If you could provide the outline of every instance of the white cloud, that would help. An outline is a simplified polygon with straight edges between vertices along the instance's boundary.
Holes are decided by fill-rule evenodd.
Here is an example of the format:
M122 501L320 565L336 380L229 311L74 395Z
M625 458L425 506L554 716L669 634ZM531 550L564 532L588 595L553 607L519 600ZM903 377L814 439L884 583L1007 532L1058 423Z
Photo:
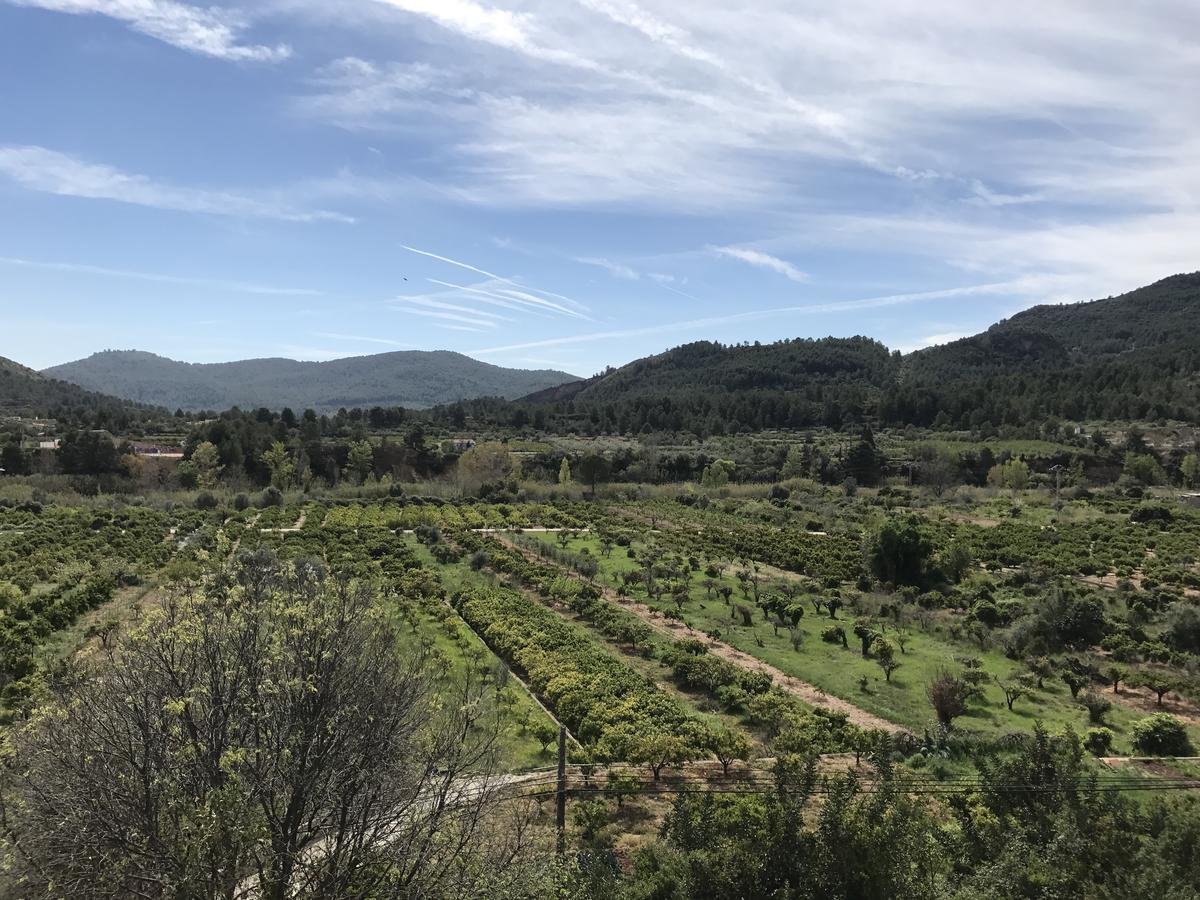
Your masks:
M662 288L670 292L694 301L699 302L699 298L681 289L675 285L682 283L686 285L686 279L682 280L670 274L658 273L651 273L647 276Z
M350 223L354 219L335 212L300 209L271 198L260 198L234 192L178 186L152 179L144 175L127 173L105 164L89 162L70 155L38 146L0 146L0 172L27 189L64 196L107 200L160 209L236 217L266 218L297 222L328 221Z
M626 280L638 280L640 276L638 272L626 265L600 257L577 257L575 261L583 264L602 268L615 277Z
M190 52L233 61L276 62L291 56L291 49L286 45L267 46L241 43L239 37L246 24L244 18L234 10L217 7L200 8L171 0L7 0L12 4L71 14L96 14L116 19L127 24L134 30Z
M493 320L493 322L506 321L513 321L510 317L457 304L420 296L402 296L395 298L397 303L409 303L409 304L458 313L465 313L482 320Z
M513 49L522 49L530 46L531 42L526 30L525 17L510 11L488 7L466 0L378 0L400 10L429 18L441 26L469 37Z
M782 275L795 282L804 282L808 280L809 276L792 264L782 259L754 249L730 246L718 247L713 246L708 248L711 253L718 256L734 259L755 266L767 269Z
M945 0L911 3L853 0L831 6L814 0L757 0L750 9L704 0L682 6L668 0L395 0L370 4L389 13L371 21L372 30L401 35L416 17L439 27L427 33L434 46L405 53L404 59L347 64L318 83L300 105L307 114L347 127L388 134L415 128L439 134L438 179L456 200L511 209L559 207L754 218L761 231L784 239L757 246L760 252L786 251L790 216L842 216L846 210L921 209L955 227L985 221L1018 233L1086 221L1118 232L1131 215L1196 209L1200 202L1200 125L1192 95L1199 71L1193 0L1165 0L1152 6L1069 0L1049 6L1024 0L996 8ZM978 35L987 34L987 53L978 53ZM460 41L475 42L464 58Z
M468 314L430 309L415 308L408 303L398 304L393 307L396 311L429 318L464 323L478 330L497 328L498 322L481 314ZM411 298L402 298L407 300L411 302Z
M1031 193L1015 195L994 191L977 179L972 182L971 188L972 194L965 202L989 206L1006 206L1039 202L1045 199L1044 195L1036 193Z
M510 285L510 288L496 288L495 291L510 298L553 309L576 318L589 318L582 313L587 310L586 306L566 296L532 287L512 279L506 278L465 262L424 250L401 244L401 248L409 252L482 275L494 282ZM572 309L532 295L531 291L561 300L570 305Z

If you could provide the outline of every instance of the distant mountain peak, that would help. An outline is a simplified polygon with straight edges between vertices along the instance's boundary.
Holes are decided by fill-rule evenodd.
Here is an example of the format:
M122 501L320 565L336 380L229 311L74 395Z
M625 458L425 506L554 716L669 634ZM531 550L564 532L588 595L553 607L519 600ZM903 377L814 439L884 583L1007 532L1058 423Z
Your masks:
M333 410L342 407L403 406L417 408L492 395L509 399L577 380L576 376L560 371L509 369L480 361L453 351L401 350L321 361L301 361L284 358L260 358L218 363L185 363L143 350L109 350L100 351L86 358L47 369L44 374L87 388L143 403L190 410L258 407Z

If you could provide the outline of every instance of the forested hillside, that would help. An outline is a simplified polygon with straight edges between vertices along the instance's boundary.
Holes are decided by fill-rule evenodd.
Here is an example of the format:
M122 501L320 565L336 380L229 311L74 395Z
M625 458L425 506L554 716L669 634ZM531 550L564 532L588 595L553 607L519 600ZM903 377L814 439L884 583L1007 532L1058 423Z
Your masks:
M453 416L466 412L496 424L528 422L554 430L607 432L690 431L704 435L777 428L834 427L870 420L885 426L913 425L977 428L1049 418L1127 420L1192 419L1200 415L1200 333L1193 326L1200 307L1200 274L1178 275L1121 296L1090 302L1036 307L1001 322L979 335L903 356L868 338L805 340L730 346L707 342L693 343L609 371L594 379L529 396L517 405L482 401L449 411Z
M8 359L0 357L0 415L48 417L75 424L91 424L100 427L116 426L124 428L134 421L158 414L157 412L56 379L47 377Z
M212 364L190 364L139 351L104 351L88 358L47 369L47 374L131 400L187 410L267 407L276 410L287 408L332 411L341 408L382 406L420 408L471 397L490 396L515 398L575 379L572 375L558 371L505 369L453 352L402 351L318 362L271 358Z
M1200 306L1200 274L1177 275L1121 296L1089 302L1036 307L998 323L980 335L903 356L866 337L785 340L769 344L724 345L706 341L684 345L581 381L560 372L503 369L451 352L398 352L319 363L272 359L195 366L136 351L109 351L46 371L83 386L170 409L290 408L327 412L342 408L433 407L432 421L460 429L465 422L503 427L532 425L550 431L596 433L693 432L701 436L816 426L837 428L869 422L879 425L984 429L1045 419L1146 421L1200 418L1200 333L1191 326ZM85 391L70 391L12 363L4 371L22 385L3 394L8 407L39 398L43 406L59 395L62 404L104 405Z
M1194 326L1200 307L1200 273L1175 276L1121 296L1085 303L1035 307L997 324L982 334L913 354L906 359L901 383L882 398L879 414L882 421L894 424L947 424L975 427L987 422L997 425L1053 416L1071 419L1192 419L1200 410L1200 334Z

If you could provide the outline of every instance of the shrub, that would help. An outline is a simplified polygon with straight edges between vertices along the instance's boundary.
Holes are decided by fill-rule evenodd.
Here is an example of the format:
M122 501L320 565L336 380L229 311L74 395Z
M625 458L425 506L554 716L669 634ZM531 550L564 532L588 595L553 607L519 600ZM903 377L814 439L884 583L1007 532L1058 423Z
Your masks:
M848 642L845 630L841 626L831 625L822 630L821 635L822 641L833 644L840 644L845 648Z
M927 686L927 695L939 723L945 728L950 729L953 719L967 712L967 702L975 689L964 679L941 668Z
M1152 756L1190 756L1193 749L1184 724L1174 716L1164 713L1156 713L1140 721L1133 726L1132 733L1134 747L1140 753Z
M265 508L282 506L284 501L283 494L278 488L272 486L265 489L260 495L257 505L261 508Z
M462 557L462 552L448 544L444 543L437 543L431 547L431 554L438 563L447 564L458 562Z
M1088 729L1084 739L1084 747L1095 756L1100 757L1106 756L1111 752L1114 736L1113 730L1103 727Z
M601 831L608 823L610 819L606 802L600 799L582 801L575 805L572 815L573 822L579 832L582 839L586 844L594 845L598 843Z
M211 492L202 492L195 498L195 507L199 510L211 510L217 508L218 504L217 498Z
M1089 721L1095 724L1103 724L1105 715L1112 709L1112 702L1094 691L1087 691L1080 697L1078 702L1088 711Z

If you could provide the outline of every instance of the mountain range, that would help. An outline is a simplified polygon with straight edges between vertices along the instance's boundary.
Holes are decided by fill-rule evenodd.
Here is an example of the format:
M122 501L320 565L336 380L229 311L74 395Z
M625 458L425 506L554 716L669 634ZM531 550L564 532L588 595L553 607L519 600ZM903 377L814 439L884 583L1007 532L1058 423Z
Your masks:
M1123 295L1093 301L1033 307L996 324L978 335L903 355L867 337L799 339L760 344L690 343L583 380L562 372L503 369L456 353L407 351L321 362L266 359L217 364L186 364L139 351L108 351L39 373L0 359L0 409L64 407L119 409L117 397L170 409L281 408L328 410L377 406L437 407L457 422L465 410L478 424L534 424L551 430L584 432L691 431L705 434L769 428L834 427L867 419L885 425L949 425L976 428L1056 417L1072 420L1200 419L1200 273L1176 275Z
M512 399L552 386L577 380L575 376L560 371L507 369L449 351L400 351L317 362L272 358L203 364L180 362L147 352L106 350L84 359L46 369L43 374L96 391L142 403L182 410L221 410L233 407L333 411L339 408L395 407L422 408L475 397L490 396Z

